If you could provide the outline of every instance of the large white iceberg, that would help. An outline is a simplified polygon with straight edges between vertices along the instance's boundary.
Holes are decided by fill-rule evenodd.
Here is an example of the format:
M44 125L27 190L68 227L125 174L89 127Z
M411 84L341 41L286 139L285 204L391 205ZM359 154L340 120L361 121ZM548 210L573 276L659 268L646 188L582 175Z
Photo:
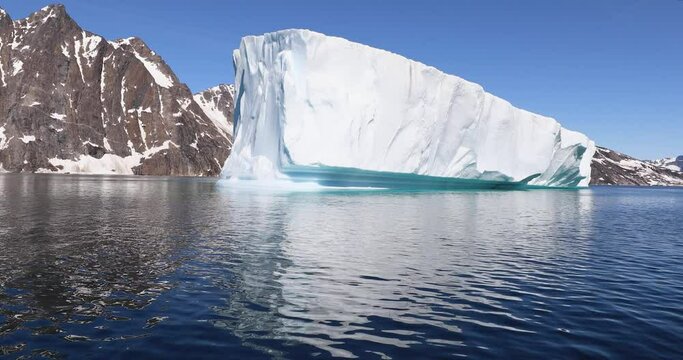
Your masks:
M242 39L239 49L233 52L237 95L234 117L234 147L224 166L223 177L237 179L287 179L296 181L309 180L328 185L353 185L455 187L466 186L484 187L519 186L575 187L589 185L591 159L595 150L594 143L583 134L562 128L554 119L516 108L506 101L488 93L479 85L392 53L342 39L306 30L284 30L257 36L249 36Z

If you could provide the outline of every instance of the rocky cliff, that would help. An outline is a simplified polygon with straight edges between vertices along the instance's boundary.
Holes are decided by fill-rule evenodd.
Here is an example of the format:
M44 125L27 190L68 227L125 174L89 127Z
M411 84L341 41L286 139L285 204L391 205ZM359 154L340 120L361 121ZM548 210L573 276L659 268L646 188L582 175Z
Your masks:
M592 164L591 185L626 185L649 186L683 186L683 172L662 165L651 161L642 161L621 153L602 147L598 147L593 159Z
M188 87L181 82L163 60L140 39L132 38L110 41L80 28L60 4L46 7L24 19L13 21L4 10L0 10L0 170L14 172L108 173L154 175L218 175L231 147L231 134L208 116L195 101Z

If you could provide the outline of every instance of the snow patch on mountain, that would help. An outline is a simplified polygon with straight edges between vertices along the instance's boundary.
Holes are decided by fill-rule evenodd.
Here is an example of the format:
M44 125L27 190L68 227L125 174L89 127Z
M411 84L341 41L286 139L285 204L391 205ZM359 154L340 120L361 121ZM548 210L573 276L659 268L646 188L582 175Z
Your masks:
M50 164L57 168L57 173L81 174L103 174L126 175L134 175L133 168L139 165L144 158L148 158L161 151L170 149L171 146L178 148L176 144L169 140L167 140L160 146L148 149L142 153L138 153L133 150L133 154L129 156L123 157L112 154L104 154L101 158L97 158L86 155L82 155L75 160L55 158L49 159ZM43 169L36 172L56 172L45 169ZM105 147L110 146L105 141Z
M195 101L206 115L223 134L231 138L233 134L233 119L232 119L234 104L234 86L222 84L208 89L193 95Z
M61 159L57 158L49 159L50 164L57 168L57 173L84 174L104 174L127 175L133 175L132 168L140 164L141 157L137 156L122 157L114 154L105 154L99 159L86 155L81 155L77 160ZM44 169L40 169L36 172L43 173L53 173L56 171Z
M157 64L144 57L135 49L134 53L137 59L140 60L150 74L158 85L165 88L171 88L174 84L173 79L169 76L163 73L160 69Z
M14 59L13 64L12 76L16 76L19 72L23 71L23 62L20 60L15 60Z
M166 88L171 88L174 84L173 78L162 71L159 67L157 63L142 55L137 47L133 43L140 40L133 37L121 39L108 42L116 49L117 49L124 45L130 46L134 55L145 67L156 83L160 86Z
M4 126L0 126L0 150L2 150L6 148L7 146L7 138L5 134L5 128ZM1 163L0 166L2 165Z
M57 120L64 121L66 119L66 115L64 114L55 113L51 113L50 116L52 118Z
M146 58L142 57L138 52L135 52L136 57L140 60L152 76L157 84L162 87L167 88L171 88L174 84L173 79L162 72L155 63L150 61Z
M659 159L652 161L653 164L664 167L671 170L678 171L683 171L683 156L680 156L676 157L671 157Z
M100 37L81 30L80 38L75 38L74 41L75 56L82 81L85 82L84 72L83 67L85 66L90 67L93 59L97 54L97 47L104 39ZM82 58L85 59L86 63L82 64Z

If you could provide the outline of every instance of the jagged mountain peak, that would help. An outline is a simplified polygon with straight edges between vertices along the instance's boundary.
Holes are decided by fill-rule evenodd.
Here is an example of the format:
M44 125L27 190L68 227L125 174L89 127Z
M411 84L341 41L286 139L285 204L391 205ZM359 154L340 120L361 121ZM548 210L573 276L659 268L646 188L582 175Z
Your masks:
M60 4L50 4L32 13L26 17L21 19L17 19L16 21L34 21L38 19L42 19L64 17L68 17L68 13L67 13L64 5ZM10 14L2 7L0 7L0 19L4 17L10 17Z
M73 24L77 26L74 20L68 14L63 4L52 4L47 6L46 6L24 18L15 20L16 23L21 24L26 24L28 27L41 25L52 21L56 22Z
M169 66L138 37L109 41L98 35L80 28L61 5L50 5L21 20L10 22L7 29L0 27L0 145L0 171L40 171L153 174L162 175L217 175L230 150L231 138L214 124L194 100L189 88L180 81Z
M221 83L206 90L219 91L227 91L234 92L234 86L233 84L229 84Z
M55 4L50 4L42 8L38 11L33 14L34 15L51 16L57 17L62 16L68 16L66 9L64 5L59 3L53 3Z
M0 6L0 31L3 31L4 29L8 29L12 27L12 23L13 21L9 14L2 8Z
M150 49L148 45L140 38L136 36L132 36L130 37L122 38L111 41L110 42L113 46L118 47L128 47L138 49Z
M207 99L212 96L224 96L228 93L234 100L235 93L235 89L233 84L225 84L223 83L204 90L195 94L195 96L199 96L203 97Z

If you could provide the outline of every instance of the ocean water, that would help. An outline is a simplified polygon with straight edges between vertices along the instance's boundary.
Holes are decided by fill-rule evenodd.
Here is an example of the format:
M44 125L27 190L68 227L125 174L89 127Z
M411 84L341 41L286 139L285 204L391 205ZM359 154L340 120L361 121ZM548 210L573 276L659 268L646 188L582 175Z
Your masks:
M478 359L683 358L683 189L596 188L571 191L542 190L414 192L407 191L273 192L238 191L207 179L35 175L0 175L0 358L145 358L288 359L341 357L371 359L435 359L465 357Z

